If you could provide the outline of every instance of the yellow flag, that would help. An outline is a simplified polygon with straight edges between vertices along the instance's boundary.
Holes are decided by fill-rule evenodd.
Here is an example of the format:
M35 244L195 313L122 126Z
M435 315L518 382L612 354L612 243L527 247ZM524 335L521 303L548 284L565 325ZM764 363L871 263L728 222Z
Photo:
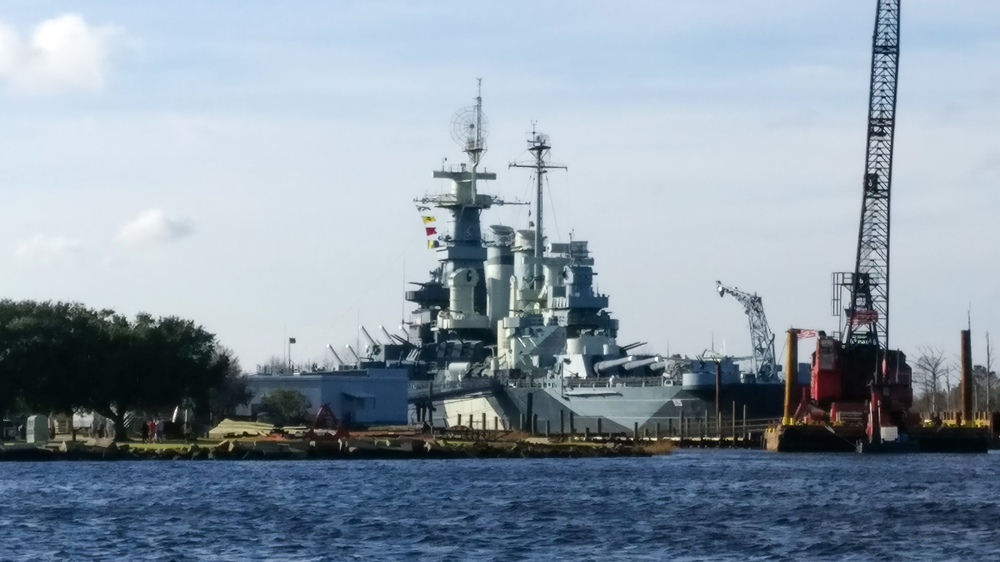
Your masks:
M435 221L435 217L431 216L423 216L422 219L425 224L428 223L433 222Z
M439 245L438 241L432 240L428 240L428 248L431 249L437 248Z

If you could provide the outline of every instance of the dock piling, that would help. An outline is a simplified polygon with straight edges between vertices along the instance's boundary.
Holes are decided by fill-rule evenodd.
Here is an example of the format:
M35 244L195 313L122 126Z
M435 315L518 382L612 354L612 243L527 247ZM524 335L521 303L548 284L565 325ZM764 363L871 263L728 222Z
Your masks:
M789 425L793 424L794 410L793 402L797 380L798 358L797 348L798 342L798 330L793 328L788 330L786 344L787 350L785 376L786 379L785 390L784 413L782 423L784 425Z

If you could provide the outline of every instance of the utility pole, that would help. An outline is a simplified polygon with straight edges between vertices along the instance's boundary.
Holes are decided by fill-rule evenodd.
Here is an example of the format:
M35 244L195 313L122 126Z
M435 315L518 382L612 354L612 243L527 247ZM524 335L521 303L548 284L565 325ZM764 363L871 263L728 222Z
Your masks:
M531 137L528 141L528 151L534 155L534 163L521 163L513 162L509 164L509 168L530 168L535 170L537 184L536 189L535 222L534 251L535 262L533 268L532 288L538 289L542 278L541 272L544 240L543 227L543 178L548 169L567 169L567 166L549 163L545 161L550 149L549 136L535 131L535 122L531 133Z

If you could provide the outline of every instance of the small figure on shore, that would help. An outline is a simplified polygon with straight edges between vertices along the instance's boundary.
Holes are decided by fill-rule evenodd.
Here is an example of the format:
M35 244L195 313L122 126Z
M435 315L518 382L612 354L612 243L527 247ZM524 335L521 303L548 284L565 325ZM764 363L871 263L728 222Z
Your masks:
M149 428L148 423L143 422L141 425L140 433L142 442L145 443L149 440Z
M147 424L147 434L148 432L150 442L157 442L157 425L155 421L151 420Z

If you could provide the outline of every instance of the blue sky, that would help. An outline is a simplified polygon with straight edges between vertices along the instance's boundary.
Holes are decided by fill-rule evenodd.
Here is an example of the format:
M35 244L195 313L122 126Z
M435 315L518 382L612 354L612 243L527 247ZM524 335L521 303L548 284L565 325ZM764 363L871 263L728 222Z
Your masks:
M396 326L402 313L403 279L421 281L436 257L427 250L411 199L443 187L430 178L432 169L462 156L447 132L451 115L475 97L475 79L481 76L491 131L485 165L500 176L487 190L509 198L528 196L528 175L505 165L523 155L531 120L552 137L554 158L570 170L551 176L551 240L589 239L597 261L598 280L622 326L622 341L650 341L649 351L696 354L713 340L739 355L750 350L740 306L714 295L715 279L762 294L772 327L834 328L829 311L830 271L852 269L860 203L873 1L690 1L657 2L437 3L389 2L210 3L6 2L0 10L0 197L0 292L7 297L74 300L131 313L178 314L196 318L237 351L247 368L281 353L284 335L296 336L295 358L324 360L324 345L354 342L357 324ZM912 354L923 344L954 353L971 304L974 329L1000 331L997 250L1000 96L1000 7L994 1L905 2L893 209L892 342ZM525 211L503 207L484 221L524 226ZM40 56L35 31L45 24L55 50Z

